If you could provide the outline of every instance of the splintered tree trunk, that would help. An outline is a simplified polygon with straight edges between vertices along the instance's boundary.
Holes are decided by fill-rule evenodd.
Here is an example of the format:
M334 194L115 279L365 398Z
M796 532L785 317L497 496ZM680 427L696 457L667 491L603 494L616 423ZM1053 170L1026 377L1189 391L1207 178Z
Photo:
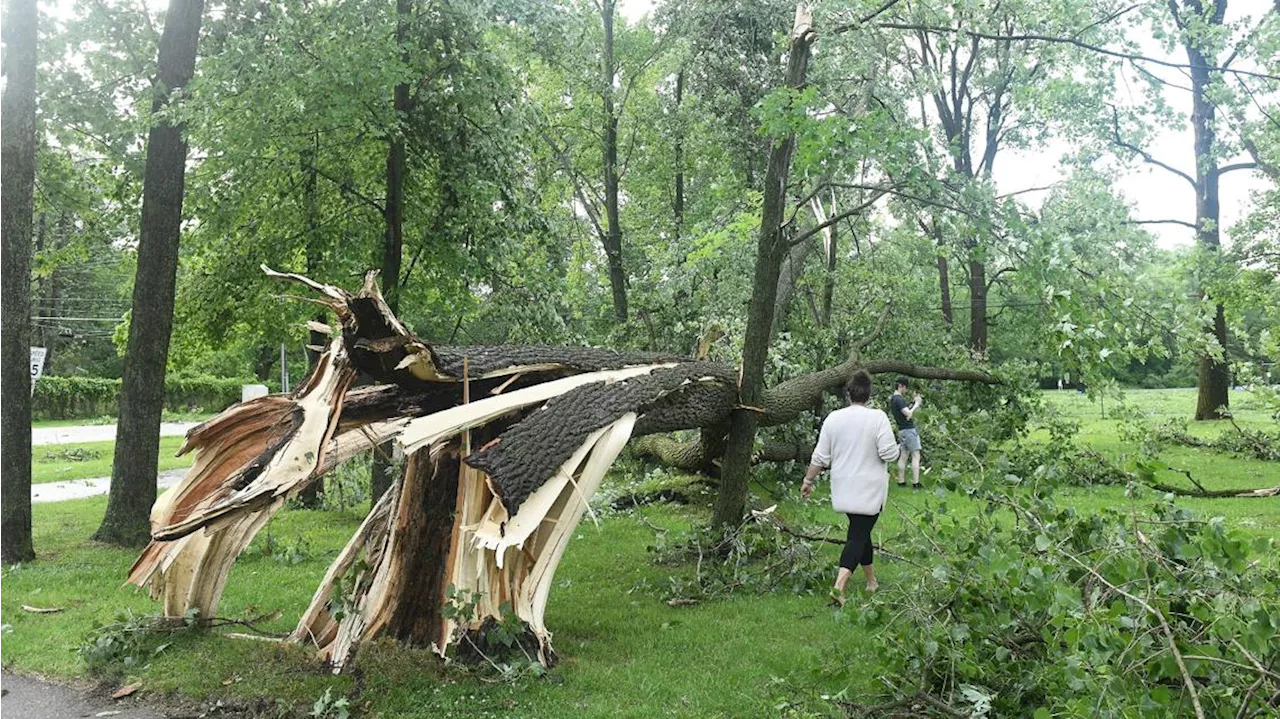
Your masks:
M125 545L143 544L149 539L148 516L156 495L160 421L164 402L164 380L172 326L187 148L182 127L161 119L149 132L144 178L143 201L131 320L119 405L119 416L108 505L103 522L93 537L99 541ZM168 104L170 91L186 86L193 74L204 0L171 0L160 42L153 112L157 113Z
M620 322L626 322L628 318L627 291L622 249L622 236L619 213L619 191L617 138L618 124L614 94L614 81L617 68L614 56L614 36L615 0L604 0L601 10L604 33L603 86L602 94L605 126L602 148L607 226L602 240L608 263L616 319Z
M29 368L33 191L37 134L36 129L37 9L35 0L10 0L4 17L5 47L3 70L5 81L0 119L0 152L3 172L0 176L0 233L3 245L2 274L3 288L0 292L0 393L0 442L4 446L0 458L0 560L7 564L34 559L31 519L31 392Z
M745 508L752 452L759 418L765 367L773 321L778 279L788 247L782 224L785 212L790 165L795 146L795 133L790 133L771 148L766 172L761 224L744 346L739 405L731 415L720 486L713 514L713 524L724 526L737 525ZM811 46L817 37L812 27L812 9L802 2L797 7L790 42L786 75L786 86L799 89L805 84Z
M1197 45L1198 39L1187 39L1186 47L1189 58L1193 105L1192 118L1196 164L1196 209L1197 243L1215 262L1220 249L1219 165L1215 153L1216 147L1215 106L1207 94L1211 82L1210 63ZM1198 393L1195 420L1221 419L1229 408L1229 394L1230 374L1226 359L1227 331L1222 303L1215 303L1213 324L1207 330L1221 348L1224 356L1220 359L1205 355L1198 360ZM1213 17L1221 24L1223 3Z

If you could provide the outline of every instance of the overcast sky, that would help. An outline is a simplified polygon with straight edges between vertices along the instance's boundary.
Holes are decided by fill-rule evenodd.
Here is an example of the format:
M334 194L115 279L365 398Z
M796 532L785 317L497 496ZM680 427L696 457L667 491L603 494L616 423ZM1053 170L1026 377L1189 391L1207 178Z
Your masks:
M1132 204L1136 219L1194 221L1195 198L1193 189L1186 181L1162 169L1137 161L1129 163L1115 186L1116 191ZM995 180L1000 192L1005 193L1049 185L1063 178L1060 159L1070 148L1063 142L1053 142L1039 151L1005 151L996 163ZM1228 228L1249 212L1251 191L1266 187L1268 181L1256 171L1238 171L1222 176L1220 195L1222 226ZM1184 130L1159 129L1145 149L1158 159L1189 174L1195 174L1191 128L1187 126ZM1255 22L1272 6L1272 0L1231 0L1226 20L1229 24L1250 18ZM1148 228L1157 238L1160 245L1169 248L1192 243L1193 230L1177 225L1155 225ZM631 23L637 22L654 7L654 0L619 0L619 11ZM1142 43L1142 54L1181 63L1187 62L1183 53L1166 53L1153 38ZM1172 108L1185 114L1190 113L1190 93L1168 89L1165 99ZM1187 81L1177 70L1148 66L1152 73L1183 85ZM53 7L54 16L64 16L70 13L75 0L58 0ZM1034 206L1042 200L1046 192L1023 194L1020 199ZM167 6L167 0L143 0L156 13ZM1113 98L1119 105L1143 101L1136 95ZM1136 89L1139 85L1129 69L1131 85ZM1220 121L1220 135L1231 131Z

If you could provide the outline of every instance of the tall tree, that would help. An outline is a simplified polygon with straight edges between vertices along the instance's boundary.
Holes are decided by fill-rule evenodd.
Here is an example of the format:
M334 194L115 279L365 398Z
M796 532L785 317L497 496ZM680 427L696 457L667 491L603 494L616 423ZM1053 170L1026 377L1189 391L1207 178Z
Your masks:
M602 145L602 161L604 180L606 219L606 227L602 239L608 263L615 317L620 322L627 322L628 316L626 277L622 256L622 234L619 211L618 118L615 106L615 83L618 70L614 50L614 27L616 0L603 0L600 6L603 31L603 40L601 89L604 129Z
M38 14L35 0L10 0L5 14L3 72L5 82L0 120L0 161L4 167L0 180L0 203L3 267L2 315L0 385L3 397L0 413L0 440L4 449L0 456L0 559L6 563L32 560L34 555L31 532L31 393L29 367L33 190L37 141L36 124L36 86Z
M1237 114L1225 76L1233 74L1247 97L1257 102L1245 85L1247 73L1238 73L1235 67L1250 54L1251 45L1265 23L1274 22L1279 9L1273 10L1240 37L1226 20L1228 0L1169 0L1164 9L1168 12L1156 19L1156 33L1173 39L1187 58L1187 65L1179 67L1190 84L1184 86L1182 77L1167 82L1150 71L1143 73L1159 94L1170 88L1190 94L1190 116L1195 170L1188 173L1151 155L1136 142L1122 135L1119 110L1112 110L1112 141L1116 146L1184 180L1195 192L1195 240L1202 259L1197 263L1205 276L1214 274L1214 269L1221 261L1220 179L1229 172L1244 170L1268 170L1267 162L1257 163L1256 146L1244 130L1237 128L1243 148L1224 138L1219 125L1222 117ZM1198 391L1195 420L1221 419L1229 408L1230 373L1227 360L1228 332L1224 301L1202 282L1199 291L1202 299L1208 300L1213 308L1205 330L1209 341L1218 351L1202 353L1197 361ZM1243 150L1254 156L1254 161L1229 162L1231 156Z
M1191 117L1196 167L1194 180L1197 242L1202 250L1215 256L1220 253L1220 182L1222 174L1229 170L1220 164L1217 130L1216 105L1210 95L1214 81L1222 78L1213 68L1218 67L1218 57L1204 28L1222 28L1228 4L1227 0L1205 3L1200 0L1170 0L1168 6L1190 65ZM1198 389L1195 420L1221 419L1229 405L1230 374L1225 356L1204 355L1198 359ZM1227 328L1223 303L1214 302L1212 325L1208 330L1224 354L1227 346ZM1253 168L1254 163L1244 163Z
M385 236L380 277L383 294L393 313L399 313L399 308L403 247L406 152L405 137L407 117L411 109L410 87L407 82L396 83L393 92L393 124L386 162ZM390 460L395 447L389 441L380 446L375 453L371 481L371 493L374 504L391 485L394 466ZM413 7L412 0L396 0L395 41L401 52L401 65L407 68L411 60L407 45Z
M724 526L736 525L744 512L751 461L759 418L758 412L764 387L764 375L773 323L778 282L784 260L790 248L789 233L784 231L790 167L796 143L794 130L790 130L782 137L776 138L768 159L751 297L749 305L739 392L739 406L732 412L719 490L713 513L713 524ZM790 41L785 79L785 88L797 91L805 85L811 49L818 36L813 27L811 7L803 3L797 6Z
M148 136L136 274L123 380L119 402L119 417L107 511L94 539L128 546L149 540L149 514L156 497L160 421L164 403L164 381L173 322L176 276L181 228L187 146L183 125L162 113L170 104L175 91L185 87L193 76L204 0L171 0L159 44L152 110L153 123Z

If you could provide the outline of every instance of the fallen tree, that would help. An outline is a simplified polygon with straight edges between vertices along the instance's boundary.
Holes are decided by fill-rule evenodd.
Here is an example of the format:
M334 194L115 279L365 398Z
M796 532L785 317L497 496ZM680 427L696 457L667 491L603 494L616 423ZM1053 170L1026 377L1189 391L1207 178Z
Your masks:
M555 660L543 618L556 566L607 469L630 438L684 429L702 429L696 460L714 462L731 413L739 406L736 369L725 364L653 354L570 347L436 347L410 334L385 304L371 271L357 294L297 276L264 271L308 286L338 318L338 327L309 322L309 330L333 336L306 381L291 396L273 395L242 403L190 431L180 453L196 451L196 461L182 481L157 500L151 515L152 540L130 570L129 580L163 601L164 615L214 618L232 563L277 510L346 459L392 440L405 452L404 469L330 567L289 640L311 646L339 671L363 642L383 635L443 653L462 637L476 648L473 638L515 613L545 665ZM858 361L855 353L848 363L787 382L763 393L762 424L785 423L811 407L857 367L925 378L996 382L988 373L921 367L902 362ZM385 384L351 390L361 373ZM461 595L474 604L467 612L449 611ZM808 449L791 447L788 457L804 455Z

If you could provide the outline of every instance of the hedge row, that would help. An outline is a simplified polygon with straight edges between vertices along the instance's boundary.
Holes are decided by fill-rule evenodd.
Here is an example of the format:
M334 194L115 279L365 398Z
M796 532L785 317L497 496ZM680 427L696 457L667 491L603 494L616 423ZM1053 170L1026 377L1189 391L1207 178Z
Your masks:
M72 419L117 416L118 398L122 380L87 377L70 377L44 376L36 382L33 400L33 419ZM205 376L173 376L165 379L165 408L172 412L217 412L240 400L242 384L258 383L254 380Z

